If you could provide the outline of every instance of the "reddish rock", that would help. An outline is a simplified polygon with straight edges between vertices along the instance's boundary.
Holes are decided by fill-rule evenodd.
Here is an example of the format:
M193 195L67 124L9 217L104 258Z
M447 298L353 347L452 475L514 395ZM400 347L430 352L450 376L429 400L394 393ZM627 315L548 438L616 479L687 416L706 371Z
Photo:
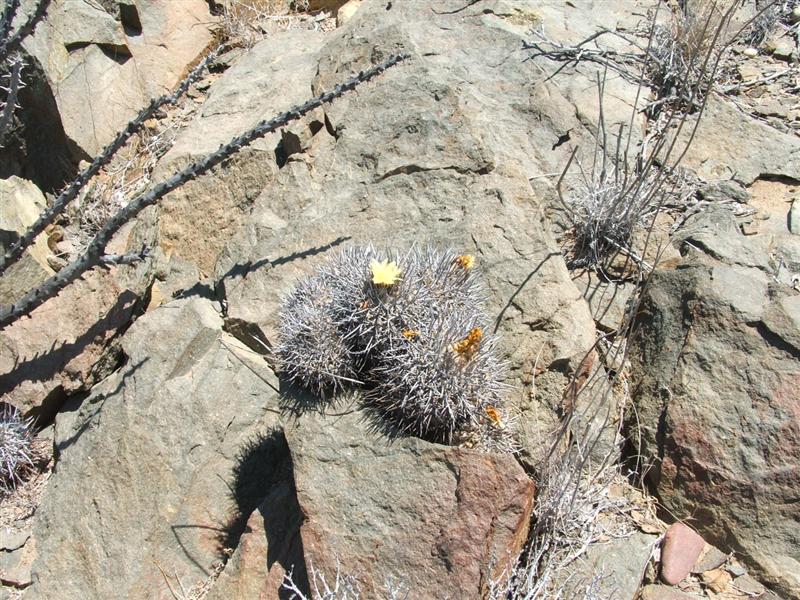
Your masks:
M292 456L298 503L306 519L300 531L307 565L312 566L331 582L338 570L357 579L363 597L377 597L388 578L403 586L412 598L440 598L444 589L453 597L465 600L483 598L489 579L499 577L526 540L535 487L513 457L445 447L409 437L392 441L373 433L358 411L334 417L306 415L286 434Z
M661 555L661 579L672 586L683 580L690 572L700 555L705 545L703 538L692 529L680 522L675 522L666 532Z
M88 389L109 372L97 366L112 339L130 322L138 297L132 290L121 287L112 274L106 271L92 271L32 312L30 316L21 318L4 329L0 338L0 394L5 394L5 399L27 414L32 414L45 421L53 416L65 395Z

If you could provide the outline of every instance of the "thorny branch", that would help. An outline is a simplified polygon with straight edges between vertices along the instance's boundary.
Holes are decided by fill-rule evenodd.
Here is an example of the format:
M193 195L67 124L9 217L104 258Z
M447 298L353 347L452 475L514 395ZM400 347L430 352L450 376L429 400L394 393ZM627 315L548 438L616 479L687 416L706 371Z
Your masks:
M393 55L382 63L360 73L335 87L332 91L326 92L270 120L262 121L249 131L236 137L213 153L193 163L132 201L112 217L96 235L82 256L15 303L0 309L0 329L22 316L28 314L95 265L104 253L104 248L120 228L143 209L156 203L163 196L221 163L240 149L268 133L278 129L326 103L330 102L407 58L407 54Z
M191 85L217 57L222 47L218 47L190 72L174 92L152 100L117 136L111 143L106 146L94 160L55 200L52 205L43 211L35 222L0 258L0 275L11 265L18 261L24 251L67 207L78 195L87 182L104 166L110 161L115 154L143 125L159 108L167 104L174 104L184 95Z

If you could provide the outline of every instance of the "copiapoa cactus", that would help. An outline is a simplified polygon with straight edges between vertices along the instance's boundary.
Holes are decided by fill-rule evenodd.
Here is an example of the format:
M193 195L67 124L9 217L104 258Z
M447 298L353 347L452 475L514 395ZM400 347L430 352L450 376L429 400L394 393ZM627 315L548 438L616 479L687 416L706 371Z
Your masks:
M336 391L351 381L365 386L364 403L372 412L379 415L388 429L446 443L477 437L477 443L496 449L511 449L508 421L502 414L505 365L498 352L496 339L488 333L488 321L484 309L484 292L474 268L474 256L429 248L413 248L406 253L382 252L370 246L346 248L335 255L307 279L299 283L282 306L279 329L281 339L276 352L285 377L322 395Z
M25 469L33 466L31 443L33 438L32 425L32 420L22 418L20 411L6 402L0 408L0 494L6 494L16 487L20 480L20 475Z

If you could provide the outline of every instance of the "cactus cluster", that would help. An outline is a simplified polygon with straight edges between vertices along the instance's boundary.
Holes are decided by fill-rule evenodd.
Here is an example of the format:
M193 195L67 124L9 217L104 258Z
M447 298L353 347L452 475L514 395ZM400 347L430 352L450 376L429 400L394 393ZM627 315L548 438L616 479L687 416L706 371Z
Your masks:
M350 247L335 254L312 275L299 283L283 304L280 315L278 357L284 376L324 397L354 383L365 386L364 405L379 416L390 431L409 433L428 440L448 443L477 437L476 443L496 449L511 449L508 419L502 416L505 364L498 354L496 339L488 333L488 319L484 310L484 291L474 268L474 257L430 248L413 248L404 254L367 247Z
M0 410L0 496L9 492L20 482L20 475L25 469L33 466L31 443L33 439L32 420L23 418L16 408L6 403L2 403Z

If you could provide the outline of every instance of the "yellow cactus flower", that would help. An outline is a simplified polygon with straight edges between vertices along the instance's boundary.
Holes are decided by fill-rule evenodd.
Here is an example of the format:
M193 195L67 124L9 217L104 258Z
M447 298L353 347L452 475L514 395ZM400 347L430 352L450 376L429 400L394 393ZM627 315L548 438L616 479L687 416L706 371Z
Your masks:
M480 345L481 340L483 336L482 328L478 327L473 329L472 329L466 337L453 345L453 351L460 356L467 359L471 358L477 351Z
M488 406L485 410L488 416L492 422L496 427L500 429L504 429L505 425L502 419L499 411L493 406Z
M396 263L388 260L380 261L372 260L370 264L370 268L372 273L372 282L377 285L382 286L390 286L395 284L400 278L401 274L401 270Z
M459 256L455 258L456 263L464 269L469 270L473 268L475 261L475 257L469 254L465 254Z

